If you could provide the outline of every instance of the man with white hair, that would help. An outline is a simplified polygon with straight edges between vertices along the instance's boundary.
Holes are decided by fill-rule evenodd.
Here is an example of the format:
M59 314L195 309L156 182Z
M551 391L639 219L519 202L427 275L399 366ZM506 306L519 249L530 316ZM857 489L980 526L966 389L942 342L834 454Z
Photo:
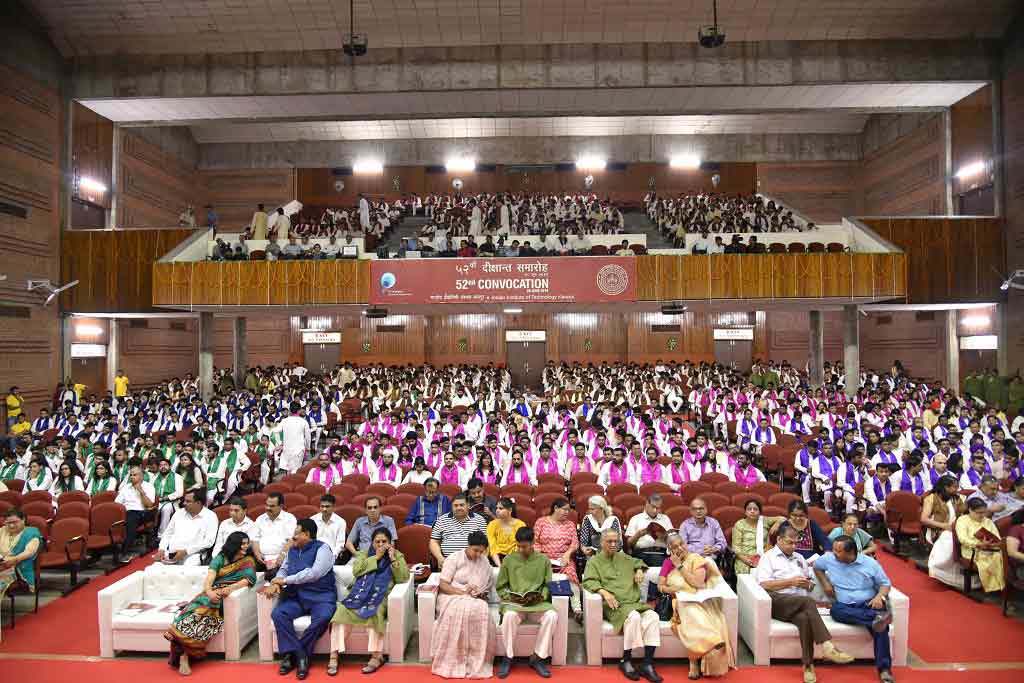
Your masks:
M627 679L635 681L643 677L652 683L660 683L664 679L654 670L653 658L656 647L660 645L660 623L658 615L643 600L639 585L646 580L646 564L641 560L621 552L621 537L618 531L607 529L601 535L601 550L589 559L582 582L583 589L598 594L603 598L603 615L616 633L621 632L623 636L623 654L619 667ZM644 660L638 667L634 667L632 660L633 648L644 648Z

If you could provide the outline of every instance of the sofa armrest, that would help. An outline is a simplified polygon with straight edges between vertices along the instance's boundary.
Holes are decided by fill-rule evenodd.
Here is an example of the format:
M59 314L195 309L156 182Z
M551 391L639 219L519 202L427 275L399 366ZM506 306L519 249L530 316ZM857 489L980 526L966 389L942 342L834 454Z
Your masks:
M737 581L738 605L738 627L739 633L753 653L755 665L768 665L770 660L771 599L768 594L757 582L752 574L740 574Z
M583 598L584 624L584 631L586 650L587 664L591 666L600 666L602 662L602 657L603 598L598 594L581 589Z
M98 623L100 643L100 653L102 657L114 657L112 617L128 603L142 600L144 596L144 572L137 571L99 591L97 595L98 605Z
M436 591L430 592L416 592L417 616L418 623L419 661L431 661L431 647L432 637L436 615L437 595ZM440 574L432 574L423 585L439 585Z
M395 585L388 598L387 642L387 649L390 662L399 663L404 662L404 653L411 636L414 620L414 606L415 590L414 583L412 579L402 584Z
M738 641L739 600L735 591L722 579L717 587L722 596L722 607L729 631L729 635L733 651L737 653Z
M552 665L561 666L566 664L567 658L570 599L568 596L553 596L551 600L557 615L557 621L552 646Z
M889 592L889 601L893 615L893 621L891 627L891 646L892 662L894 666L906 666L908 656L909 622L910 598L905 594L894 587Z
M257 595L254 588L247 587L232 592L224 601L224 631L225 659L231 661L240 660L242 651L258 629L257 602Z
M259 646L259 657L261 661L274 661L274 626L272 618L272 613L277 599L263 595L257 594L256 600Z

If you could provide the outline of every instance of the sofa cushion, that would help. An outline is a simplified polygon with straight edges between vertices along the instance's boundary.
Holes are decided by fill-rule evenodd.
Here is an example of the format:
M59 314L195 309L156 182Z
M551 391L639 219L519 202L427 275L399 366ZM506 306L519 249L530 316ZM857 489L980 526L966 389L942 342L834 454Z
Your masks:
M148 566L144 571L143 588L143 599L148 602L161 600L174 601L190 600L202 591L208 571L207 566L188 567L158 564Z
M823 613L822 620L834 639L862 637L867 637L867 632L864 626L847 624L834 621L829 615ZM799 637L798 629L794 624L772 619L770 625L770 634L772 638L779 637L790 637L795 639Z
M177 605L182 601L181 599L169 600L152 599L147 596L143 601L153 607L133 616L119 612L114 613L112 620L112 628L116 630L167 630L178 611Z
M602 634L607 636L616 635L621 635L621 631L619 634L615 634L613 627L610 622L602 621ZM667 621L661 621L659 630L662 635L669 635L673 634L671 627L671 622Z

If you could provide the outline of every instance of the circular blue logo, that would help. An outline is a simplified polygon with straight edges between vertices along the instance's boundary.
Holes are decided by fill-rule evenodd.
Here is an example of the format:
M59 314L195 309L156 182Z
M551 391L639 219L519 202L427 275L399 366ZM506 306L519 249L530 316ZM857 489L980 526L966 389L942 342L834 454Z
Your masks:
M389 289L395 286L397 281L396 277L393 273L389 272L385 272L380 279L380 285L382 289Z

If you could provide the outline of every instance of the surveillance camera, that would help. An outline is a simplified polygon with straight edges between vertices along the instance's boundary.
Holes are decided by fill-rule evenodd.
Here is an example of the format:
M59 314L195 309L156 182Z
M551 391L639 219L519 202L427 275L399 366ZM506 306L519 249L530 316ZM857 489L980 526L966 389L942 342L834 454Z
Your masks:
M726 35L717 25L713 26L707 26L701 27L698 31L698 41L701 46L705 48L716 48L720 47L725 43Z
M349 40L343 44L343 52L350 57L356 57L363 56L367 53L368 43L368 39L366 34L359 34L353 33L348 36Z

